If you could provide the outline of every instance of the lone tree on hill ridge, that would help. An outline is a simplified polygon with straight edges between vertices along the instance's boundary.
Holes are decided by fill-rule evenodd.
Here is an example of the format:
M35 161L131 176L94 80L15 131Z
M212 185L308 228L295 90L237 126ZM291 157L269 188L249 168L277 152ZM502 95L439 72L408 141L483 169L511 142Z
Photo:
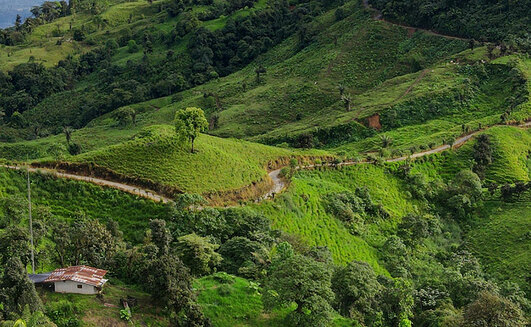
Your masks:
M191 143L191 153L194 153L194 142L201 132L205 132L208 128L209 124L202 109L194 107L191 107L177 111L175 117L175 121L176 133L180 136L189 139Z

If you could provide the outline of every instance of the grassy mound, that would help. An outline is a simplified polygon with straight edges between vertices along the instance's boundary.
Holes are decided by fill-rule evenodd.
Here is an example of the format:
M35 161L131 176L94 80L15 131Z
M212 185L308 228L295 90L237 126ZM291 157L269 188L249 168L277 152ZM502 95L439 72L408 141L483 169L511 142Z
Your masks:
M72 159L75 162L93 163L129 177L146 179L190 193L202 193L234 190L253 183L258 182L265 178L267 164L271 161L280 160L286 162L290 156L304 153L236 140L218 138L202 134L196 141L196 153L190 153L188 145L177 139L172 126L151 126L132 140L116 145L83 154Z

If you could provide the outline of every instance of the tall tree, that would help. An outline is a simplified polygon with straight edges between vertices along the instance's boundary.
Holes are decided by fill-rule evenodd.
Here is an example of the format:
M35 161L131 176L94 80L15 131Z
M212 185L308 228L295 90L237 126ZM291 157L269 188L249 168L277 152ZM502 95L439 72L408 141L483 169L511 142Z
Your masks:
M336 305L340 313L344 315L357 320L367 326L371 326L381 324L381 313L378 308L377 297L382 288L373 269L365 262L354 261L345 266L338 267L334 273L332 280L332 288L336 296Z
M4 303L4 312L8 313L21 314L26 306L30 307L31 312L34 312L41 308L42 304L38 296L33 283L29 280L26 269L18 256L13 256L6 262L4 273L0 282L0 303Z
M222 259L221 255L215 251L219 246L219 245L211 243L207 238L201 237L194 233L178 238L177 248L176 251L179 256L190 269L192 274L200 276L212 273L220 263Z
M477 300L469 305L464 312L464 321L461 327L488 327L492 326L501 327L524 327L526 324L523 314L519 307L513 303L497 295L487 292L482 292Z
M192 279L189 270L177 256L171 255L163 255L157 259L153 260L144 275L146 287L153 297L163 301L172 312L176 313L172 317L171 326L179 327L183 326L198 327L204 327L211 326L210 321L202 313L195 301L195 292L192 285Z
M482 180L485 176L485 171L488 165L492 163L492 150L491 143L489 135L482 134L478 136L478 137L474 146L473 157L475 162L473 170Z
M160 255L167 255L170 249L170 245L172 238L170 231L166 227L166 221L159 219L155 219L150 221L151 236L153 244L157 247Z
M301 255L294 255L274 265L274 269L265 282L265 289L264 300L267 307L272 308L278 305L287 305L296 304L296 309L287 316L288 324L292 326L309 326L320 327L328 326L331 320L331 315L333 311L330 304L333 299L334 295L331 289L331 278L332 274L331 269L322 263Z
M190 107L176 112L175 119L176 134L187 139L191 142L191 153L194 153L194 144L195 140L201 132L205 132L208 128L208 122L202 109L194 107Z

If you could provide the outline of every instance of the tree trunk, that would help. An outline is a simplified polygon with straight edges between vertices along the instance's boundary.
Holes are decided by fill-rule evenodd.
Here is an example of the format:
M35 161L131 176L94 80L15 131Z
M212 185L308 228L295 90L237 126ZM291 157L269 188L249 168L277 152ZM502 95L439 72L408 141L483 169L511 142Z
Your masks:
M195 138L191 138L191 153L194 153L194 144Z

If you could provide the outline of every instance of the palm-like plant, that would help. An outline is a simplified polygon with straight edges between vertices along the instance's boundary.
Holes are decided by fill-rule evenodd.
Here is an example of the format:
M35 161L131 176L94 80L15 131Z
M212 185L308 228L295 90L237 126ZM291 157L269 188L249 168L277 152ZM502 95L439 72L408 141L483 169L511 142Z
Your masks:
M70 144L71 138L73 131L72 127L66 126L62 128L65 135L68 146Z
M386 135L382 135L380 138L381 142L383 148L387 148L388 147L393 143L393 139L390 137Z

